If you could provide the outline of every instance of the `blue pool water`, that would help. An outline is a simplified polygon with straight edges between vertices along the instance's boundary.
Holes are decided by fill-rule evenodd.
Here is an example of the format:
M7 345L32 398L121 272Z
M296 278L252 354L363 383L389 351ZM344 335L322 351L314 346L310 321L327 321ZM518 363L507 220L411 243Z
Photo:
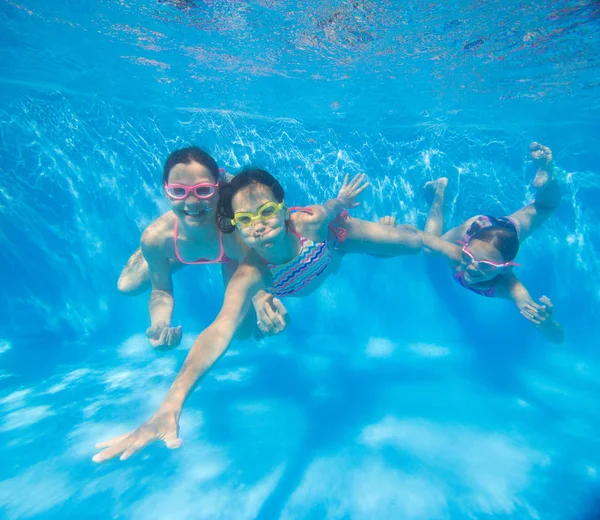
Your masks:
M598 347L600 308L600 127L600 8L597 2L454 2L450 4L384 1L323 2L258 0L252 2L160 0L53 2L38 0L5 0L0 3L0 264L0 518L265 519L591 519L600 517L600 358ZM534 296L550 295L568 338L562 346L546 344L509 303L479 298L453 284L446 272L418 257L387 260L351 256L317 294L288 304L293 323L283 335L260 342L235 342L188 401L181 422L182 449L170 452L157 443L127 462L91 463L95 444L139 425L157 408L193 340L218 312L223 295L218 266L187 268L175 276L176 320L186 332L181 347L169 353L152 352L144 336L148 321L146 296L126 297L116 292L116 278L147 224L169 208L160 191L161 164L172 149L194 143L207 148L229 172L252 162L278 175L292 204L315 203L335 194L345 173L367 172L372 185L356 215L370 220L394 213L399 220L423 226L429 204L423 183L442 175L449 177L447 221L452 226L477 213L507 214L530 199L533 170L526 151L534 139L552 147L566 195L553 218L521 248L519 273Z

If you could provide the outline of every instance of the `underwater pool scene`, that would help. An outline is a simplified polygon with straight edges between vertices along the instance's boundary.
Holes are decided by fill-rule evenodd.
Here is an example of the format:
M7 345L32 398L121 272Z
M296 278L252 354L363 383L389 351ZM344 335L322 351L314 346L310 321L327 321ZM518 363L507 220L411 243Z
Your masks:
M600 518L600 7L599 1L463 0L448 3L387 0L77 0L0 0L0 519L336 519L413 520L478 519L592 520ZM181 447L172 451L157 441L128 459L93 463L97 444L137 428L158 409L195 339L218 315L225 294L219 265L190 265L174 274L174 324L183 326L182 344L171 350L153 349L147 340L149 291L133 296L118 292L117 279L147 226L171 208L162 186L162 167L171 151L193 145L203 148L231 175L250 164L268 170L282 183L289 207L319 204L337 195L345 175L366 174L370 183L349 215L372 222L388 215L423 230L433 198L425 183L446 176L445 230L479 214L507 216L534 199L536 167L529 153L532 141L550 147L563 196L553 215L521 246L514 271L536 301L548 295L566 338L561 344L547 342L507 299L482 297L457 285L443 259L422 253L390 259L350 254L318 290L303 298L284 298L291 321L283 333L262 339L235 340L188 397L180 422Z

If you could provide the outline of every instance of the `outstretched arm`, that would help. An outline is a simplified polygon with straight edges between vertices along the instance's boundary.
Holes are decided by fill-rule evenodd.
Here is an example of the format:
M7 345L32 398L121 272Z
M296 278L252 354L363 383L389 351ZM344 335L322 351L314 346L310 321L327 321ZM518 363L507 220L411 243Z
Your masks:
M253 295L263 286L261 273L252 266L243 263L232 277L226 291L224 304L217 318L196 339L183 365L159 409L147 422L132 432L97 445L98 449L105 449L92 458L96 462L102 462L120 455L120 460L125 460L135 453L156 440L163 440L169 449L178 448L182 442L178 437L178 422L184 403L197 382L224 353L228 347L237 328L243 320L251 305Z
M532 322L544 337L548 341L559 344L563 342L565 338L564 330L560 324L554 320L552 316L554 308L549 298L542 296L539 301L539 304L534 301L526 288L515 275L512 273L504 277L504 281L498 284L496 294L501 297L512 300L516 305L520 312L528 321Z
M227 349L237 329L241 324L251 305L253 296L263 287L262 278L259 271L254 267L247 264L242 264L233 275L226 290L223 307L213 323L198 336L185 360L184 364L161 406L180 412L187 397L197 381L221 356Z
M461 248L460 246L428 232L421 232L421 236L423 241L423 246L426 253L438 255L445 257L450 263L459 263L461 259Z

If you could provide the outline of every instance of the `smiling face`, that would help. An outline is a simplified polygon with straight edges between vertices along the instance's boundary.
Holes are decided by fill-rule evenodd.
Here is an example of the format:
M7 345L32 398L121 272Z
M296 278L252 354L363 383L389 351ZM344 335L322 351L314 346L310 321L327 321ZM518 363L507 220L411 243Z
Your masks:
M286 229L287 211L276 211L269 219L255 219L249 226L244 227L239 224L236 226L241 238L246 245L252 248L270 248L280 240L285 235ZM250 213L253 215L257 215L262 207L269 202L279 203L270 188L261 184L253 183L237 191L232 199L232 207L234 214L243 213Z
M489 281L506 271L506 268L490 269L484 269L484 266L477 267L477 264L463 251L460 268L464 274L464 278L467 283L474 284ZM471 239L466 246L467 251L478 261L487 261L499 264L505 263L505 260L500 252L491 243L476 239Z
M215 222L214 215L217 203L217 193L208 198L200 199L190 192L187 197L181 200L176 200L169 198L172 209L180 221L189 226L197 227ZM185 186L193 186L199 184L216 184L216 181L211 173L211 171L201 164L192 161L188 164L181 163L177 164L171 168L168 178L168 184L179 184Z

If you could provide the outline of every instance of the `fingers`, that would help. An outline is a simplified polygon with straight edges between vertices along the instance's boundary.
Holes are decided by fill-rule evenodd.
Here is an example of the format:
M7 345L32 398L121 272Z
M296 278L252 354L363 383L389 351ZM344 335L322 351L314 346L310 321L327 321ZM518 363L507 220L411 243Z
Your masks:
M149 337L148 339L153 348L161 347L167 344L166 342L169 329L167 328L162 328L154 334L154 337Z
M369 186L369 183L365 181L367 175L363 174L357 174L352 180L349 185L348 189L353 191L357 195Z
M94 462L99 463L109 460L117 456L126 450L135 441L137 437L137 433L131 433L113 440L115 442L110 446L94 456L92 459Z
M532 314L532 313L525 310L521 310L520 312L522 316L523 316L529 321L533 323L537 326L541 324L542 323L540 319L538 318L536 314Z
M554 307L550 299L546 296L542 296L539 301L545 306L548 313L552 314Z
M290 319L287 310L282 302L277 298L273 298L273 305L276 312L276 320L273 322L277 324L277 333L281 332L286 328L290 321Z
M258 320L257 322L257 326L262 334L261 338L260 339L264 338L265 335L269 335L270 334L270 330L269 326L264 323L264 321Z
M178 449L183 444L183 440L179 438L177 432L175 431L176 432L171 432L165 436L164 440L163 438L165 444L168 449Z
M537 326L538 326L545 322L550 316L550 312L545 305L539 305L534 302L528 302L520 308L520 311L523 316Z
M280 333L286 328L290 321L287 310L283 304L279 299L271 297L268 301L263 304L257 313L260 317L257 322L258 328L266 335L274 335Z
M396 224L396 220L394 216L387 216L380 218L379 223L386 226L395 227Z
M169 330L165 344L170 347L174 347L178 345L181 341L182 335L182 326L175 327L169 328Z
M346 174L343 181L342 188L340 189L343 189L347 187L348 183L349 174Z
M150 443L154 441L155 439L148 436L139 436L130 446L125 449L120 457L120 461L124 461L128 459L134 454L142 449Z
M261 332L265 335L269 335L272 333L273 329L273 325L270 321L265 321L265 319L257 321L257 325Z
M95 444L95 448L97 449L101 449L112 446L113 444L117 443L131 435L131 432L130 432L112 439Z
M178 439L176 439L172 441L167 441L165 438L165 444L168 449L176 449L180 448L183 443L182 439L176 438Z
M270 295L266 298L263 298L262 301L256 301L257 324L260 330L265 334L269 335L273 329L273 325L271 317L272 315L270 303L272 299L272 295Z
M177 346L181 343L182 335L182 328L183 327L179 326L175 328L174 327L172 334L170 346Z
M357 189L356 189L352 195L354 197L356 197L360 195L369 185L369 183L365 183L364 185ZM357 202L356 201L355 206L361 204Z
M266 319L264 323L266 330L262 330L270 335L277 334L279 326L279 319L277 315L277 312L273 309L272 304L273 300L271 300L264 308L266 316Z
M355 191L355 195L358 195L363 192L366 188L370 186L369 182L365 182L362 186L358 187Z

